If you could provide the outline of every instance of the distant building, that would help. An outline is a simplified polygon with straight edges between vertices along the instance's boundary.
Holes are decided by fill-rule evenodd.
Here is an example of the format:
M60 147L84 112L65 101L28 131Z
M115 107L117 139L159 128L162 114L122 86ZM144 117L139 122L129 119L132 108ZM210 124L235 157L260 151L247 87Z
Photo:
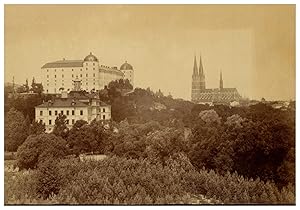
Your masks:
M77 79L74 82L74 90L69 93L65 92L62 93L60 98L56 98L43 103L35 107L35 120L44 122L46 127L46 132L50 132L54 129L55 120L60 113L66 115L67 119L67 125L70 129L77 120L84 120L90 123L93 119L100 120L111 120L111 106L99 100L99 98L94 94L89 94L79 89L81 81Z
M126 62L122 64L120 70L116 67L111 67L101 64L96 56L91 53L82 60L67 60L65 59L53 62L47 63L41 67L41 74L42 84L44 89L44 93L54 94L58 93L62 90L70 91L73 85L72 81L77 77L82 80L82 86L83 90L87 91L96 90L101 90L106 86L112 81L120 79L128 79L133 86L134 80L134 70L132 66Z
M200 59L199 70L197 66L196 56L194 59L194 63L192 79L192 87L191 98L192 102L196 103L211 104L228 104L228 105L232 102L236 101L237 102L242 98L238 92L236 88L224 88L223 85L222 71L220 74L220 83L219 88L209 89L206 88L205 77L202 61L201 56Z

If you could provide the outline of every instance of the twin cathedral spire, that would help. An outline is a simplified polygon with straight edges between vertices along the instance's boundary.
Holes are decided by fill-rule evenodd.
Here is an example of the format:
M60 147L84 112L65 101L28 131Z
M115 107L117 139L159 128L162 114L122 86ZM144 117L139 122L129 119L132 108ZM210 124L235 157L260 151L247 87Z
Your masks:
M200 56L199 66L199 70L197 64L196 56L194 56L194 63L192 79L192 90L203 91L206 89L205 78L204 69L203 71L202 57ZM223 89L223 85L222 72L220 72L220 83L219 88L222 89Z
M237 101L241 99L241 97L238 92L236 88L224 88L223 85L222 71L220 71L220 73L219 88L206 88L205 75L201 56L200 55L199 65L199 69L197 64L196 55L194 58L194 62L192 80L192 84L191 101L195 103L215 103L228 104L232 102L233 101Z

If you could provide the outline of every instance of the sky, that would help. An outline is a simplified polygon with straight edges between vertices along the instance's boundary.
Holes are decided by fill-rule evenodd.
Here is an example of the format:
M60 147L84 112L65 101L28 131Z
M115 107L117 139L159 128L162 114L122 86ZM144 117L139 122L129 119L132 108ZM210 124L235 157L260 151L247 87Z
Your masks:
M119 67L126 61L134 67L135 81L135 86L143 88L149 87L156 92L160 88L166 96L169 92L175 98L190 100L194 55L198 62L201 55L205 74L207 88L217 88L219 84L219 76L221 70L225 87L236 87L242 96L252 99L283 100L295 99L295 5L289 5L5 5L4 27L5 43L4 49L5 71L5 82L11 82L14 75L15 83L24 84L27 77L30 82L33 76L39 81L42 66L48 62L60 60L64 58L72 60L82 59L91 52L99 59L100 64Z

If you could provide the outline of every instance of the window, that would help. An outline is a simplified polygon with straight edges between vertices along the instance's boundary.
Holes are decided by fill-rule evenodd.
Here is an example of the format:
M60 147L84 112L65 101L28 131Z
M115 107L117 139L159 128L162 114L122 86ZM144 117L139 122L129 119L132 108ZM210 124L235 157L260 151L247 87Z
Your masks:
M80 77L82 77L82 74L80 74Z
M93 77L95 77L95 73L94 72Z
M64 69L61 70L64 71Z
M49 83L47 83L47 86L49 86Z
M69 110L68 111L67 109L66 114L69 115Z
M72 70L73 72L73 69Z
M93 66L95 66L95 63L93 63Z
M88 77L88 74L86 74L86 77Z
M55 77L56 79L56 75L54 75Z
M46 91L48 94L48 89Z
M43 111L40 111L40 116L43 116Z
M41 123L43 123L43 120L38 121Z
M82 69L79 70L82 71Z
M64 113L62 109L61 112L62 116Z
M56 73L56 68L55 71Z
M49 116L53 115L52 114L51 110L50 112L49 110Z
M75 115L75 111L73 109L72 111L72 115Z
M72 79L74 77L73 73L72 75Z
M85 69L88 70L88 68Z
M80 110L80 115L83 115L83 110Z
M103 120L105 120L105 115L103 115Z
M52 122L50 121L52 120L49 120L49 124L50 126Z
M62 78L64 78L64 75L62 75Z
M95 68L92 69L95 70Z
M49 75L47 75L47 78L49 78Z
M88 85L88 83L85 84Z
M76 123L75 122L74 118L73 120L72 118L72 124Z
M105 108L103 108L103 112L105 112Z
M67 126L69 124L69 120L67 118L66 122Z
M95 82L92 84L95 85Z
M55 110L55 115L57 115L57 110Z
M48 68L47 71L48 72L49 72Z

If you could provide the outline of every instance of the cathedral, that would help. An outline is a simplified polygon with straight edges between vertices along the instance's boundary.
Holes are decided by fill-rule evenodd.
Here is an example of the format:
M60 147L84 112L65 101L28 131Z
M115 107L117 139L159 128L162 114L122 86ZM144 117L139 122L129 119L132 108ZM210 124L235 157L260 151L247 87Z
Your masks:
M191 98L192 102L202 104L230 104L231 102L238 101L242 98L238 92L236 88L225 88L224 89L223 84L222 71L220 74L219 88L208 89L206 88L205 77L202 61L201 57L200 56L199 70L197 65L196 56L194 59L194 63L192 79L192 89Z

